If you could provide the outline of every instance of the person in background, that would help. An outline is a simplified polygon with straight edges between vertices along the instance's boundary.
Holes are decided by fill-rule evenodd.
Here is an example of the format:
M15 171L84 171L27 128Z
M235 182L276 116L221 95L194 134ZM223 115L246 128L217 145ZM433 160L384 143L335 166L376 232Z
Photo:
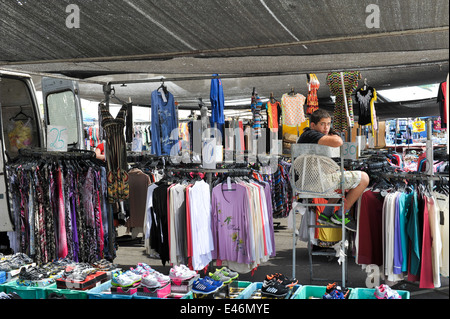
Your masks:
M322 224L329 225L337 224L341 225L344 219L345 227L351 231L356 231L356 223L349 213L350 210L353 205L363 193L370 181L368 174L362 171L344 171L344 186L346 193L344 204L345 217L342 218L341 208L335 212L335 206L328 206L324 209L323 213L319 215L318 221ZM323 109L319 109L311 114L310 121L310 127L306 128L296 143L303 143L318 144L333 147L339 147L343 145L343 139L331 129L331 115ZM330 203L335 203L339 200L333 198L328 201Z
M98 144L95 150L96 158L101 160L105 161L104 144L105 143L102 143Z

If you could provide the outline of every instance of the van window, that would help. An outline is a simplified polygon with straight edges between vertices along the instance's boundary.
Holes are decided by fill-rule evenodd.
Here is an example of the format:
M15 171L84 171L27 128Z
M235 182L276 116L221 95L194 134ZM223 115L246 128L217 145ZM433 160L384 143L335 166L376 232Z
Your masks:
M36 115L30 91L24 81L17 79L2 77L0 80L0 105L1 109L3 138L6 150L9 156L13 157L17 156L19 149L33 147L38 147L40 142L37 127Z
M69 90L55 93L50 93L47 97L47 105L48 125L65 127L67 130L68 136L67 145L76 144L78 140L78 135L77 122L78 124L77 115L75 97L74 93Z

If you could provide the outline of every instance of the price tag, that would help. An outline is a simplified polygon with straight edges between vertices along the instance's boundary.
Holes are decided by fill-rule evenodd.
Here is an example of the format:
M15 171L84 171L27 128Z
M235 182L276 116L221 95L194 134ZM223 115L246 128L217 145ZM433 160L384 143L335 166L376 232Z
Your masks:
M357 143L355 142L345 142L343 145L343 157L344 159L355 160L357 159Z
M68 133L66 127L49 125L47 128L47 151L53 151L66 152L67 150Z

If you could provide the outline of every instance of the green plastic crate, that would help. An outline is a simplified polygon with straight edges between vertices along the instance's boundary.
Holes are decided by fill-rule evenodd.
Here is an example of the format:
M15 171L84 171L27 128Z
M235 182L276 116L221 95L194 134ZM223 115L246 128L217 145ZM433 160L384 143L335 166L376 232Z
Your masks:
M303 286L294 293L291 299L323 299L323 295L325 294L326 290L326 286L325 286L304 285L306 286ZM350 290L348 300L351 296L353 291L353 287L348 289Z
M374 294L376 290L375 288L371 289L367 288L355 288L352 292L349 298L350 299L377 299ZM396 290L402 298L403 299L410 299L410 292L408 291L400 290Z
M250 285L243 291L241 293L237 298L238 299L252 299L251 297L254 292L261 289L264 283L260 282L255 282ZM291 299L296 292L303 287L300 285L295 285L289 292L284 299Z
M57 288L57 284L55 283L46 288L47 294L46 298L47 297L52 293L60 294L65 296L67 300L68 299L88 299L87 291L78 290L70 289L65 289Z
M3 291L8 294L13 292L20 296L23 299L46 299L47 297L47 291L46 287L34 287L22 286L17 284L16 280L13 280L5 284L3 284Z

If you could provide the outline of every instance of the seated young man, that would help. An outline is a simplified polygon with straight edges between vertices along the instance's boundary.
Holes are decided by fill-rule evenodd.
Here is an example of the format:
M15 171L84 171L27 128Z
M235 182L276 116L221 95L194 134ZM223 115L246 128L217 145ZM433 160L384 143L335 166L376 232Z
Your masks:
M323 110L319 109L317 111L313 112L310 118L310 127L306 128L296 143L306 143L315 144L315 143L332 147L339 147L344 144L342 138L331 130L331 117L329 113ZM369 176L364 171L344 171L344 186L346 193L344 204L345 218L345 227L352 231L356 231L356 224L349 214L349 210L362 194L368 185L369 183ZM334 214L335 206L327 206L319 217L319 222L323 224L342 224L342 213L340 209ZM335 203L339 200L333 198L328 201L330 203Z

